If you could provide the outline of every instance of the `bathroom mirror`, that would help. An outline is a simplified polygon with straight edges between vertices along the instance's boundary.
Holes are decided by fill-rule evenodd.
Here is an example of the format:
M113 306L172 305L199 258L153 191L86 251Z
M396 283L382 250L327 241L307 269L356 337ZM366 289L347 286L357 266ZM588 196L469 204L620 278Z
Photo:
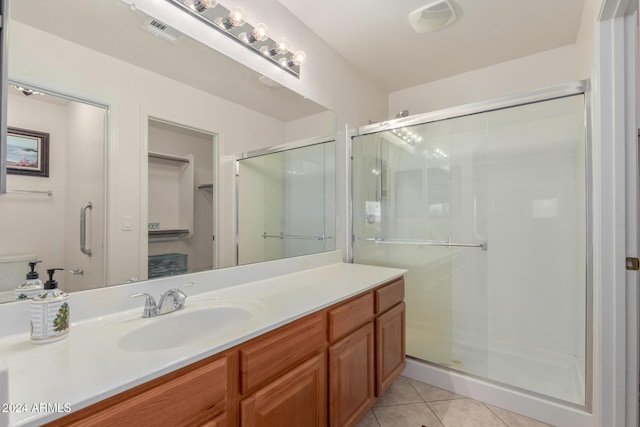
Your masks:
M239 265L317 253L335 249L335 141L309 144L305 143L287 145L276 151L259 150L245 155L237 160L237 259Z
M235 184L234 155L302 140L318 139L331 140L335 132L335 118L333 113L190 38L118 0L80 2L72 0L22 0L10 2L8 65L11 87L2 89L19 103L36 102L57 110L73 108L93 111L92 119L78 121L78 129L92 122L94 129L91 137L78 137L83 148L91 146L100 155L90 177L77 163L82 163L82 157L63 163L50 163L50 175L59 175L64 169L65 185L53 182L51 177L8 175L7 190L15 192L0 196L0 204L13 220L5 222L4 236L13 227L13 233L0 244L0 259L10 262L29 254L43 261L36 267L43 279L47 268L64 267L57 275L63 289L82 290L148 278L149 255L159 255L149 246L151 226L161 221L150 218L149 169L150 136L157 131L151 123L166 123L210 136L215 167L210 180L192 183L195 195L211 202L214 212L206 232L212 248L210 262L198 262L198 270L232 266L236 263ZM61 149L70 139L69 118L62 118L53 124L64 125L66 134L43 125L31 130L50 133L49 153L52 158L72 154ZM103 262L97 269L57 260L47 253L61 253L68 250L81 259ZM2 289L5 301L13 299L13 288L24 280L28 268L25 260L21 260L14 279ZM93 250L90 257L82 252L80 242L82 211L85 215L85 250ZM58 206L55 214L65 219L58 226L50 221L52 205ZM63 96L26 95L15 87ZM86 198L70 199L82 190L89 193ZM211 185L210 189L198 190L198 185ZM14 193L21 190L37 191L42 193ZM67 239L61 237L73 230L74 236ZM24 217L32 222L15 223ZM187 266L182 272L194 272ZM20 208L12 204L19 200Z

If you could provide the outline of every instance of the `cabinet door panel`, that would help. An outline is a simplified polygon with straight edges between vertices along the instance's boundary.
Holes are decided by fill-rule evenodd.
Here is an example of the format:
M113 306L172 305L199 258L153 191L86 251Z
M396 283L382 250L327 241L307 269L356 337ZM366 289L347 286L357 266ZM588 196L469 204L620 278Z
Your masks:
M366 411L372 403L374 398L374 324L370 322L346 337L329 348L329 377L330 425L335 427L350 425Z
M323 354L319 354L288 373L272 382L241 402L241 427L317 427L326 426L327 401L326 396L326 370L325 358Z
M405 365L405 303L403 302L387 312L376 318L376 396L380 396L386 390L402 371Z

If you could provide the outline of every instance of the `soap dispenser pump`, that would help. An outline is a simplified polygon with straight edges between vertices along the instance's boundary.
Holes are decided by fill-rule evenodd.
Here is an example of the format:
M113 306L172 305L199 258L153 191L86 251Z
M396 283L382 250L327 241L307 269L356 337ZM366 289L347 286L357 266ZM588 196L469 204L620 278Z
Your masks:
M16 300L22 300L31 299L35 297L40 295L43 291L43 283L39 278L39 274L35 270L36 264L42 262L39 260L37 261L32 261L28 263L31 271L27 273L26 279L22 284L15 288L14 292Z
M70 322L69 309L69 295L58 289L58 283L53 277L56 270L64 270L60 268L47 269L49 280L45 282L43 292L37 297L31 300L30 308L31 326L31 342L39 344L51 342L59 340L67 336L69 329Z

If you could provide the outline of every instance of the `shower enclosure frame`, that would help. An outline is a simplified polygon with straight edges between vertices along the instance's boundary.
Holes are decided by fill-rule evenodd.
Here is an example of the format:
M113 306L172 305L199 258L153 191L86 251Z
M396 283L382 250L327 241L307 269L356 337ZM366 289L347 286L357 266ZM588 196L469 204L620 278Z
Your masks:
M557 404L591 414L593 401L593 187L592 131L591 120L591 89L590 80L581 80L560 85L539 89L524 93L468 104L367 125L350 130L347 150L350 161L348 164L348 208L350 244L348 250L347 259L353 264L355 241L353 207L353 137L362 136L409 126L423 124L510 108L577 95L584 95L585 169L585 225L586 251L585 268L586 289L585 344L585 405L580 405L478 376L450 367L407 356L408 361L414 360L419 363L452 373L460 374L471 380L506 389L515 393L522 393L534 399L541 399L553 404Z

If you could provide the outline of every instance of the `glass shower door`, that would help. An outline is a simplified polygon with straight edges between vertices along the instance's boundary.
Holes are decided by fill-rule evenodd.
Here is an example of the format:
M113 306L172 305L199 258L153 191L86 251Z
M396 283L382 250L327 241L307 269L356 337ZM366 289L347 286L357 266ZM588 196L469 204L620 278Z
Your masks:
M406 333L407 355L508 385L581 405L586 401L588 355L586 345L588 308L587 299L587 210L585 120L584 96L580 94L372 133L352 138L353 258L356 263L405 268L405 298L407 306Z
M459 367L461 360L453 343L460 329L461 317L454 312L454 297L462 291L453 285L462 276L477 273L477 263L482 264L483 235L479 229L477 195L483 193L485 184L471 165L475 157L485 154L486 122L481 117L468 121L447 120L353 138L353 200L354 262L406 268L407 337L407 354L421 359L448 366ZM482 348L486 347L486 332L475 327L473 339ZM470 281L473 287L482 286L487 282L483 279ZM477 295L484 290L474 289L469 295ZM474 326L487 324L474 322Z

